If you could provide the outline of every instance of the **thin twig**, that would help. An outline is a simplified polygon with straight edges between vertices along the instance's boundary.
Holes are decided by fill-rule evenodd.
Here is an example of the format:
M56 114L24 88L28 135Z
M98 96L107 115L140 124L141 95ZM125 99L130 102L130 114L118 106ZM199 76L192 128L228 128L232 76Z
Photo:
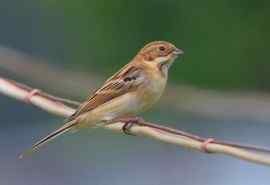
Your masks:
M214 140L211 140L211 142L205 138L200 137L183 131L174 129L168 127L160 126L152 123L144 122L137 125L131 126L130 132L135 135L148 137L157 140L164 142L181 146L203 152L212 153L219 153L239 158L243 160L266 165L270 165L270 156L263 153L258 152L259 151L269 152L269 149L259 147L226 142ZM50 113L64 117L68 117L74 113L75 109L65 104L69 104L78 105L78 102L68 100L56 97L51 95L44 92L33 95L29 102L34 105ZM0 93L18 99L16 100L24 101L27 96L33 91L33 88L24 85L17 82L0 77ZM125 123L121 122L117 122L112 124L104 125L104 128L120 132L122 132L122 128ZM256 152L252 152L245 149L255 150ZM205 148L201 147L204 146Z

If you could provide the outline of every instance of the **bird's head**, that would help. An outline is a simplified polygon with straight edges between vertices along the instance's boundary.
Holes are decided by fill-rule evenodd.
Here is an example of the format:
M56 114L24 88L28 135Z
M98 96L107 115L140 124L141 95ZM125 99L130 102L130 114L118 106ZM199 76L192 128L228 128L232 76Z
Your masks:
M142 56L143 61L149 64L156 65L162 70L167 70L178 56L184 54L184 52L183 50L178 48L171 43L164 41L153 41L155 42L151 42L142 48L138 54L141 58Z

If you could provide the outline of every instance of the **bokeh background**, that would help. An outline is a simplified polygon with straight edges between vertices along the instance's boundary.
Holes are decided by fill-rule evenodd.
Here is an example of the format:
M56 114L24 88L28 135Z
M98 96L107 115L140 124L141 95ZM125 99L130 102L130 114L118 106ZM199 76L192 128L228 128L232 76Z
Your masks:
M60 96L81 100L115 71L130 60L143 45L152 40L168 40L185 50L185 56L176 62L170 72L169 87L162 101L143 117L148 120L191 132L203 136L209 136L232 141L236 141L270 147L269 122L270 114L269 81L270 65L269 60L270 36L269 11L270 1L262 0L223 0L219 1L171 0L128 1L124 0L107 1L81 0L74 1L52 0L40 1L24 0L12 0L10 1L0 1L0 75L43 89ZM252 164L221 155L206 155L175 146L137 137L130 137L105 131L101 129L87 130L61 137L30 158L20 160L16 158L18 154L38 139L61 125L62 119L55 117L35 108L0 95L0 145L1 149L0 168L0 184L7 185L62 185L76 184L115 185L127 184L134 185L160 185L167 184L176 185L180 184L187 185L201 184L216 185L269 184L270 168Z

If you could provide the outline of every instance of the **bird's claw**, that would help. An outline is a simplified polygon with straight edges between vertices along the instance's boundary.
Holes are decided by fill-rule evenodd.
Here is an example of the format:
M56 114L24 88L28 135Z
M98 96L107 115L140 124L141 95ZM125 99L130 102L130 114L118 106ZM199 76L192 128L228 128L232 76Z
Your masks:
M122 117L124 118L120 118L116 120L124 123L124 124L122 128L123 133L127 134L128 135L134 135L130 130L135 123L135 125L139 125L143 123L144 123L144 119L140 117Z
M123 133L127 134L125 135L130 135L134 136L133 132L132 134L130 130L134 123L132 122L125 122L125 123L122 128Z

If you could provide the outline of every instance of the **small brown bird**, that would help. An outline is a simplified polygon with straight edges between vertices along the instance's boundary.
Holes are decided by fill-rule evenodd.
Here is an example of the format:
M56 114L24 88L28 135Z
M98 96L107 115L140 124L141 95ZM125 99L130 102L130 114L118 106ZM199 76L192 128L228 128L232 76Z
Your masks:
M180 55L184 53L183 50L177 48L171 43L164 41L155 41L148 44L140 50L133 60L126 65L106 81L103 86L96 91L80 105L76 112L70 117L64 125L33 145L31 149L25 152L27 153L38 150L42 145L62 134L70 130L86 127L94 127L99 125L108 123L113 120L124 118L123 120L129 121L140 112L144 111L151 107L154 103L158 101L163 92L166 85L168 74L168 70L176 58ZM19 157L22 158L23 154Z

